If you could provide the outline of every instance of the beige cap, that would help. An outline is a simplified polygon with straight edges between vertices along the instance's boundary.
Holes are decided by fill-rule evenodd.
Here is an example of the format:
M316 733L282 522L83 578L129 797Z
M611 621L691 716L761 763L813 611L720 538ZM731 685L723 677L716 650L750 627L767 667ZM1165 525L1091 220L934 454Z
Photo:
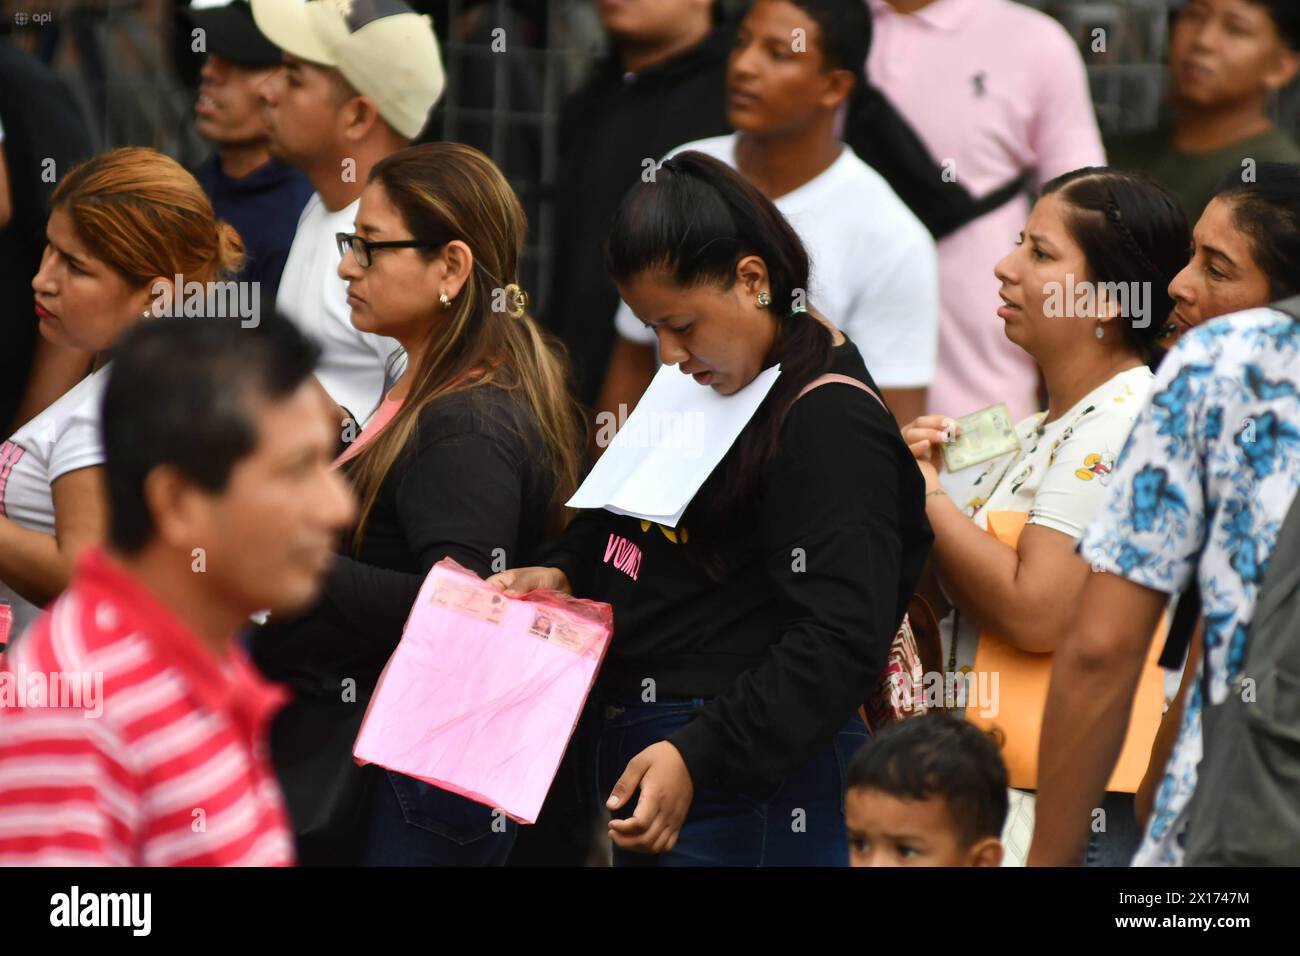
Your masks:
M419 134L445 86L445 73L431 20L396 0L252 0L253 17L259 30L282 51L313 63L336 68L357 92L372 99L383 119L401 135L411 140Z

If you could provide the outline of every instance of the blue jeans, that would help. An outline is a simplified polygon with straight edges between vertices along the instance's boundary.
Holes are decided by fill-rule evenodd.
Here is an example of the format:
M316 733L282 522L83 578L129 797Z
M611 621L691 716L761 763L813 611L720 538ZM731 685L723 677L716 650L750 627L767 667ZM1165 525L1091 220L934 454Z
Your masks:
M867 739L867 729L856 713L824 748L803 767L779 782L728 791L698 785L674 850L656 855L633 853L613 847L614 866L847 866L848 850L844 818L845 775L849 759ZM663 740L688 723L705 699L679 700L646 703L613 697L597 689L592 695L583 721L580 759L601 806L631 759L647 747ZM630 816L635 808L634 800L614 816Z
M378 776L363 866L488 866L503 865L514 843L518 825L493 808L396 772L386 770Z

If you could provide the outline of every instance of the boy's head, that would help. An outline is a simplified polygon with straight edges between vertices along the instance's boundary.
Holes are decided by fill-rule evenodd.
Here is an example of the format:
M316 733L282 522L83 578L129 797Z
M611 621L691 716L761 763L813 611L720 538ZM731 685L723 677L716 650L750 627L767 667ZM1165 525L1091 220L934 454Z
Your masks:
M1178 16L1171 33L1169 60L1172 81L1178 101L1187 108L1218 108L1258 99L1291 83L1300 67L1300 4L1294 0L1189 0Z
M797 131L819 118L830 118L861 81L871 38L871 18L863 0L760 0L750 8L740 25L727 73L728 120L738 131L757 136L782 135Z
M946 714L900 721L881 730L855 755L849 766L845 802L851 866L1000 866L1003 852L1000 836L1008 810L1007 772L994 741L974 725Z

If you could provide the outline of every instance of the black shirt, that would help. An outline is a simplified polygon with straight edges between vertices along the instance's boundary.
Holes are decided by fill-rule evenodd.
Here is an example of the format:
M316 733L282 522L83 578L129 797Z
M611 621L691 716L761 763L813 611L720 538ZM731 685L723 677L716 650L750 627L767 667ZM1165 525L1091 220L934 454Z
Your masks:
M691 723L668 739L680 750L695 782L733 789L756 782L774 782L797 770L827 744L878 683L886 656L931 545L932 535L925 513L923 479L891 416L873 397L849 385L834 383L818 387L793 404L783 424L777 451L764 470L749 526L733 540L718 543L730 570L717 582L686 554L679 539L716 489L721 464L693 501L678 531L601 510L581 513L547 562L564 569L577 596L610 602L614 609L615 634L598 680L605 688L640 699L651 678L657 699L712 697ZM846 343L832 350L829 370L874 386L856 347Z
M0 118L5 134L3 149L9 176L13 212L10 223L0 230L0 349L0 432L6 435L26 387L38 335L32 284L44 250L50 198L57 184L71 168L94 153L90 132L77 102L61 79L48 66L0 39Z
M317 603L308 613L290 621L274 618L253 637L254 660L270 678L288 683L299 693L338 701L341 680L354 678L359 701L367 698L400 638L407 617L426 575L436 562L447 556L484 577L497 570L530 564L544 538L552 485L545 446L520 392L485 386L435 399L419 416L417 431L386 476L367 521L360 551L354 555L352 535L345 536ZM349 472L355 458L342 467Z
M604 268L603 247L614 214L628 190L639 180L645 159L659 160L674 147L698 139L727 133L725 79L728 54L734 44L735 25L723 24L693 48L637 74L624 74L615 55L597 65L588 81L565 102L560 119L558 181L555 194L557 209L549 301L543 304L546 322L568 347L573 362L579 400L590 406L597 399L615 336L613 320L620 299Z

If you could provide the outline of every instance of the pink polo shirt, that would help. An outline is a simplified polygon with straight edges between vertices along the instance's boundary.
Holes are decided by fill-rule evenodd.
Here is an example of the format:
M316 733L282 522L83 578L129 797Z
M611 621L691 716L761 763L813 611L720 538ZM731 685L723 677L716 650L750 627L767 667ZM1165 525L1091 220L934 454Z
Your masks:
M1009 0L938 0L914 14L901 15L884 0L868 0L874 19L874 37L867 65L868 76L908 120L938 163L951 162L956 178L979 198L1032 169L1036 186L1075 168L1104 164L1105 158L1080 50L1061 25L1047 15ZM1035 411L1037 374L1033 359L1004 337L994 265L1012 248L1028 217L1029 202L1019 197L943 239L938 245L941 304L936 375L929 392L930 411L957 416L1006 400L1016 421Z

